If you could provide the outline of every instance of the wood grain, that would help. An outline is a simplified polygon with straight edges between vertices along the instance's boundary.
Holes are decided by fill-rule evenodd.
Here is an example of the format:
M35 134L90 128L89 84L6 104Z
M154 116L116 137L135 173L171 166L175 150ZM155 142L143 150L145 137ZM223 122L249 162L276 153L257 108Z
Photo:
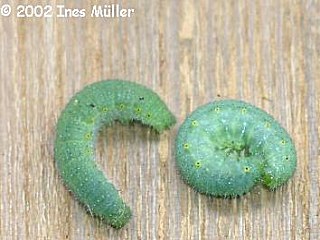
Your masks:
M0 147L0 239L320 239L320 148L319 144L320 114L320 2L311 0L257 1L216 1L204 0L162 1L136 0L122 1L122 7L136 9L132 18L91 18L89 13L92 5L118 3L106 1L42 1L56 8L60 3L69 8L85 8L88 16L81 18L17 18L14 14L8 17L0 16ZM198 106L219 98L235 98L244 100L264 109L278 119L294 139L298 152L298 167L293 179L273 193L259 186L252 192L240 198L230 200L210 198L196 193L182 182L175 167L173 143L179 126L187 115ZM114 230L88 215L63 185L55 168L53 156L53 141L57 119L62 109L74 93L90 83L106 78L118 78L131 80L148 86L158 93L177 117L178 121L174 128L160 136L137 124L133 126L122 126L118 124L102 131L97 150L97 161L135 212L131 222L120 230ZM7 2L14 8L18 5L17 1L1 1ZM30 0L23 3L36 4Z

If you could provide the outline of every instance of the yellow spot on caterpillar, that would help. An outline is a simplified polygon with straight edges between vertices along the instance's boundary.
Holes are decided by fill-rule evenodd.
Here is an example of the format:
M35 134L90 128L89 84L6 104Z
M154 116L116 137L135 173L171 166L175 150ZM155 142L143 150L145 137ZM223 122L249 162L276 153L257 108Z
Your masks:
M285 161L288 161L289 160L289 156L285 155L287 156L284 156Z
M151 113L147 113L147 118L151 118L152 114Z
M219 113L221 109L220 107L215 107L214 110L216 113Z
M85 155L90 156L94 155L93 154L93 150L90 148L86 148L85 151Z
M184 149L189 149L190 148L190 144L186 143L183 145Z
M193 127L197 127L199 125L198 121L194 120L193 120L191 124L192 124Z
M87 140L92 140L93 135L92 132L89 132L84 135L86 141Z
M139 107L138 106L135 110L135 112L139 114L140 112L141 114L142 109Z
M244 106L241 110L241 111L242 114L246 114L247 112L247 108L245 107Z
M245 168L244 166L244 171L245 173L249 173L251 170L251 168L247 166Z
M119 106L120 110L122 110L126 107L125 106L122 102Z
M202 165L200 161L198 161L194 163L195 168L199 169L201 166Z
M282 139L280 143L283 145L287 144L286 143L286 140Z
M103 107L102 109L102 113L103 111L104 113L108 112L108 108L107 107Z

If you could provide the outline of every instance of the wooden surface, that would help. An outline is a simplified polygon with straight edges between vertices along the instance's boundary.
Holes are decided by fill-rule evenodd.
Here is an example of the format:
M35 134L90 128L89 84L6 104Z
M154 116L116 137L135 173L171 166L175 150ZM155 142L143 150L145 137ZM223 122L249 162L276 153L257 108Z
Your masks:
M13 13L8 17L0 16L0 157L0 239L320 239L320 202L319 192L320 175L319 136L320 116L320 1L263 1L212 1L208 0L162 1L139 0L135 1L122 1L122 7L136 9L132 18L90 18L90 9L93 4L109 4L113 2L106 1L45 1L55 9L59 3L71 8L84 8L88 11L86 18L17 18ZM177 172L174 157L174 140L179 126L187 115L198 106L213 100L223 98L235 98L244 100L264 109L274 116L288 131L293 138L298 152L298 167L293 179L273 193L259 186L243 197L231 200L210 198L196 193L182 182ZM178 121L175 127L160 136L137 124L133 126L116 125L103 131L98 145L97 160L134 212L133 220L121 230L114 230L88 215L65 188L55 168L53 156L53 143L57 118L72 95L89 83L108 78L118 78L131 80L148 86L158 93L177 117ZM6 1L15 9L17 2L10 1ZM23 1L32 5L37 1Z

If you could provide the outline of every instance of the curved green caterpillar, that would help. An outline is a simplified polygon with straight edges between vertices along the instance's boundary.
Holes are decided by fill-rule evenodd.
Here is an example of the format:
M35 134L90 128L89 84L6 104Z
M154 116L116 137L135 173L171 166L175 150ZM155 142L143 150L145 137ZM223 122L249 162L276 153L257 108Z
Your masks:
M231 100L221 100L204 105L195 110L185 121L179 129L176 141L176 158L177 166L183 179L198 192L217 197L234 197L247 193L256 183L260 182L270 189L274 189L287 181L294 173L296 166L296 151L293 143L290 137L284 128L271 116L264 111L254 106L241 101Z
M108 80L95 83L88 86L74 96L72 98L59 117L57 125L54 152L57 168L66 185L73 193L78 200L94 215L99 217L115 228L121 228L128 222L131 216L131 211L127 205L123 202L114 186L107 180L104 174L99 168L95 162L95 144L98 132L102 125L109 125L116 120L124 124L134 121L138 121L153 128L160 133L175 123L175 118L157 94L144 86L131 82L119 80Z

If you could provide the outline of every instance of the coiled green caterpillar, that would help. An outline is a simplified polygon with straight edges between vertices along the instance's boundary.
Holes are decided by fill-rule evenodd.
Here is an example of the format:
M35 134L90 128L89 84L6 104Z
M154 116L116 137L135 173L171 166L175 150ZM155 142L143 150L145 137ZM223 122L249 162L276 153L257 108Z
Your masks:
M183 179L198 192L219 197L233 197L247 193L256 183L260 182L270 189L274 189L287 181L294 173L296 166L296 151L293 143L290 137L284 128L271 116L264 111L252 105L241 101L231 100L221 100L204 105L195 110L184 122L179 129L176 141L176 158L177 166Z
M104 125L109 125L116 120L124 124L134 121L138 121L143 124L151 127L160 133L171 126L176 122L175 118L157 94L151 90L141 85L131 82L119 80L108 80L95 83L88 86L74 96L72 98L63 111L60 116L57 123L54 153L57 167L62 178L65 184L73 193L78 200L94 215L99 217L115 228L121 228L128 222L131 216L131 211L127 205L123 202L114 186L106 179L105 175L99 168L95 162L95 143L99 129Z

